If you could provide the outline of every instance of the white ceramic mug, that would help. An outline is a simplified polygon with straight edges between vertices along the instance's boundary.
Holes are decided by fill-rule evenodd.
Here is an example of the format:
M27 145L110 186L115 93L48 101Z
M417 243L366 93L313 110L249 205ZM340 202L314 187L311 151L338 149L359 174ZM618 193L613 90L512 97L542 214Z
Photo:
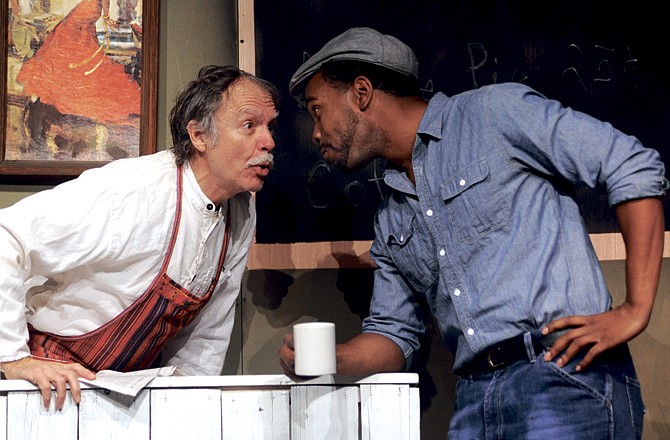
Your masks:
M295 355L295 373L300 376L316 376L332 374L336 374L336 349L335 324L330 322L311 322L297 324L293 326L294 345Z

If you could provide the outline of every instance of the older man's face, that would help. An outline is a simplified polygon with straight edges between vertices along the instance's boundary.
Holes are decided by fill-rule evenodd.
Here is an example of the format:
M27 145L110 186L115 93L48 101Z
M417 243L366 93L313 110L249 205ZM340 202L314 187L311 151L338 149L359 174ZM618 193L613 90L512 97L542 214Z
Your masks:
M198 178L204 192L212 199L211 193L219 194L223 193L223 199L231 197L238 193L246 191L260 191L273 163L273 157L271 153L275 146L273 135L277 114L272 98L256 84L249 80L243 79L230 87L223 97L221 107L214 116L213 124L215 129L214 135L206 137L207 149L201 156L200 163L196 177L200 174L205 178Z

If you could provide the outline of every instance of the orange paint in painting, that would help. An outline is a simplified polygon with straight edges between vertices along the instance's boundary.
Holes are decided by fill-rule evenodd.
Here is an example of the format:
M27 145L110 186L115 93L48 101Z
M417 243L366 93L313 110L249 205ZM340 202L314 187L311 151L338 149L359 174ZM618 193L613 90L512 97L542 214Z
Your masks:
M115 62L105 54L105 46L100 44L96 36L95 22L101 17L102 6L99 0L82 0L58 25L48 36L32 58L26 60L17 77L17 81L23 85L23 91L25 95L39 98L42 103L54 106L60 113L87 117L102 123L122 123L130 117L140 115L140 86L131 76L126 73L122 64Z

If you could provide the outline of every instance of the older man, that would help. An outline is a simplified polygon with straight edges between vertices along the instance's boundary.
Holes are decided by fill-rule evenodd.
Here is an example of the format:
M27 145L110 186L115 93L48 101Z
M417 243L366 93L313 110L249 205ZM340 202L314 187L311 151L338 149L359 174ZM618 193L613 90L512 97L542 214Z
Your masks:
M180 92L170 116L173 149L147 156L117 160L101 168L86 171L77 179L33 195L0 212L0 363L7 379L27 379L41 388L45 407L50 407L52 385L56 390L56 408L62 408L67 384L76 403L80 398L79 377L94 379L95 372L105 369L128 371L147 368L161 358L163 364L177 366L188 374L215 375L221 372L233 325L235 304L255 227L255 208L251 192L260 190L273 163L273 135L280 95L272 84L234 67L207 66Z

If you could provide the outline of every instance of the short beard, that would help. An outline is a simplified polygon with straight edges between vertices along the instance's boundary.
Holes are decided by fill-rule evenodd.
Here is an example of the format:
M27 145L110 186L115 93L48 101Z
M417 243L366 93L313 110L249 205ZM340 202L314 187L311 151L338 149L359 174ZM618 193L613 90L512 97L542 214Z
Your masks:
M347 129L342 133L340 146L342 159L337 163L333 164L338 170L350 173L354 173L363 169L375 159L382 157L378 152L384 151L387 147L388 143L388 139L384 132L376 126L364 121L354 113L351 109L346 108L347 125ZM354 150L358 155L353 161L351 153L353 145L357 145L358 148Z

